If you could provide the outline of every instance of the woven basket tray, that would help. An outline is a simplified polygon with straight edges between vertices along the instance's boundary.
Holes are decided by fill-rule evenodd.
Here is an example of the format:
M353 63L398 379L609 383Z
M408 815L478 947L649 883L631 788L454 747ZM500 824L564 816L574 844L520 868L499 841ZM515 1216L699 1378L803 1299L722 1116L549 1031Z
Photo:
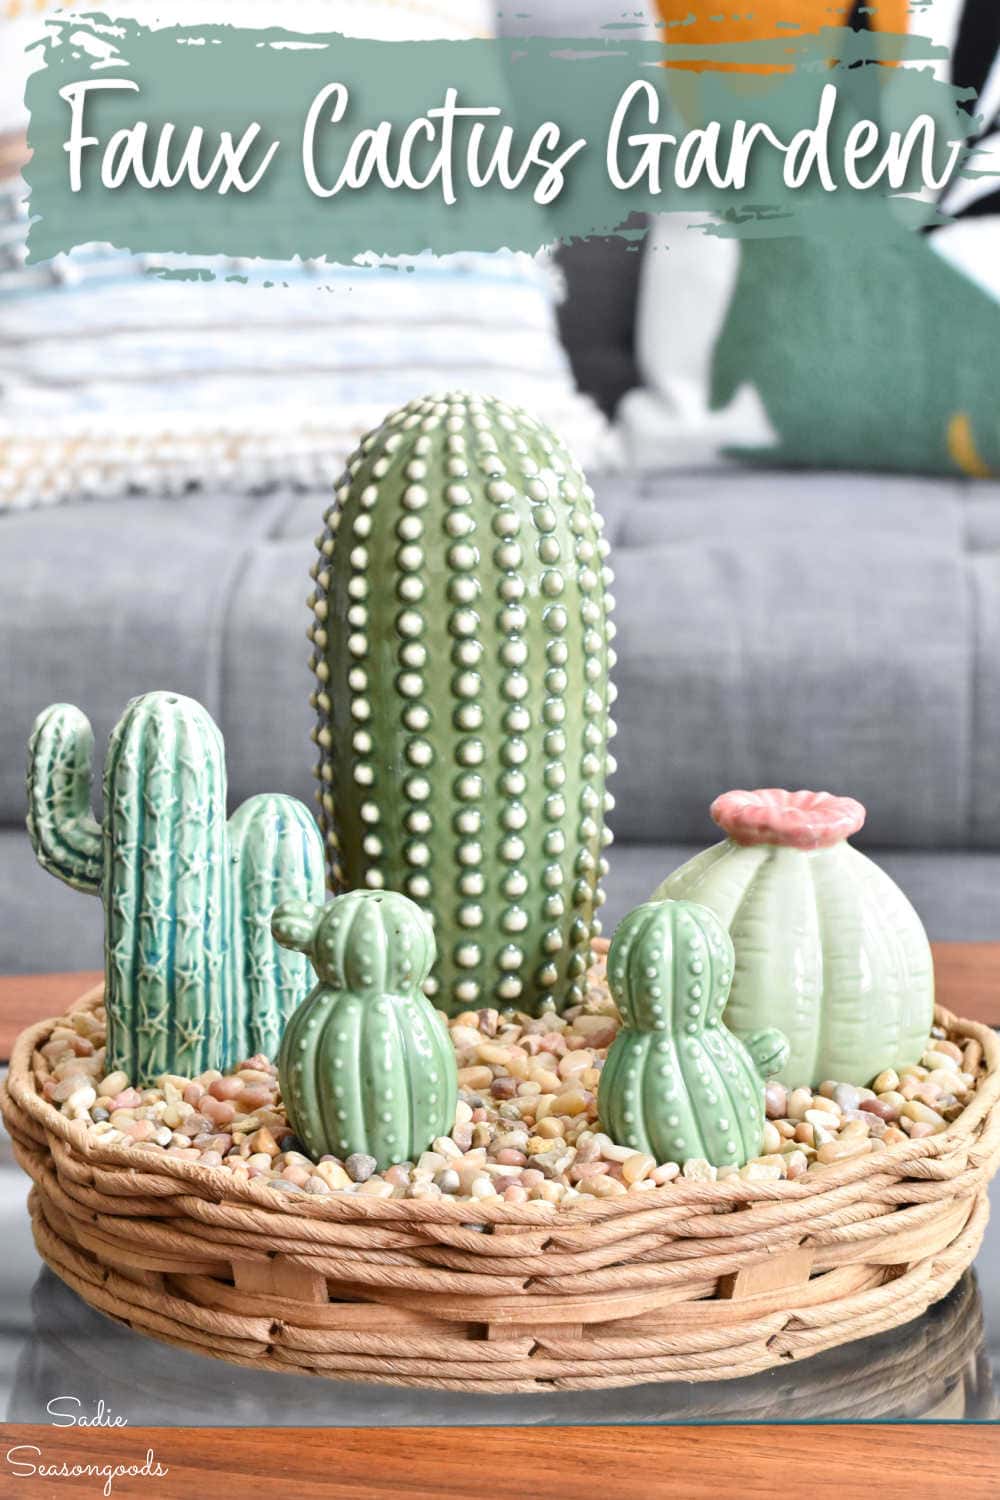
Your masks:
M1000 1044L993 1031L939 1009L936 1018L956 1040L978 1040L987 1072L968 1107L946 1131L787 1182L674 1182L648 1193L575 1201L571 1207L449 1199L282 1198L258 1182L133 1146L103 1145L40 1096L48 1068L39 1051L57 1022L41 1022L18 1037L0 1105L19 1160L34 1182L30 1203L37 1249L55 1273L97 1309L166 1342L254 1367L354 1380L494 1393L621 1386L661 1380L708 1380L745 1375L904 1323L948 1292L977 1253L988 1215L987 1183L1000 1161ZM97 989L77 1003L94 1008L102 999Z

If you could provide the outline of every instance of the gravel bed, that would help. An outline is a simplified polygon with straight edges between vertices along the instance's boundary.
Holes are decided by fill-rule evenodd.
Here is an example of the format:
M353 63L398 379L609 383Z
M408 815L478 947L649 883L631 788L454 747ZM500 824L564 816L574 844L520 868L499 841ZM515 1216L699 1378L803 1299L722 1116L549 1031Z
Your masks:
M659 1164L651 1156L618 1146L599 1130L596 1093L607 1050L618 1032L619 1017L604 983L603 960L592 971L585 1001L560 1017L550 1011L537 1018L489 1009L465 1012L447 1022L456 1052L460 1090L455 1125L414 1162L400 1162L379 1173L370 1155L308 1157L295 1137L283 1112L274 1062L260 1055L246 1059L226 1074L211 1070L191 1079L165 1073L153 1088L135 1089L124 1073L105 1074L104 1010L77 1012L61 1021L42 1050L51 1070L43 1094L67 1116L85 1122L94 1135L269 1183L276 1193L318 1195L341 1193L407 1198L446 1196L565 1203L585 1194L600 1198L651 1190L674 1179L721 1180L735 1174L749 1180L794 1179L857 1156L885 1151L900 1142L940 1132L964 1109L977 1085L982 1060L977 1042L960 1047L935 1027L919 1065L883 1073L863 1088L829 1079L813 1090L767 1084L763 1152L744 1167L717 1169L701 1158Z

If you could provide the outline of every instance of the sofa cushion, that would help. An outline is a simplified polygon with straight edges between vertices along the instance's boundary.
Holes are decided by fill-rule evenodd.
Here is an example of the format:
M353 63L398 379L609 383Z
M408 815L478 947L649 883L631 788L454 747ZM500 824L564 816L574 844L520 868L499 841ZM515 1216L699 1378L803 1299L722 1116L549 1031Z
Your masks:
M308 702L316 682L308 666L312 651L305 633L313 618L306 602L313 586L309 574L315 554L311 543L301 536L273 538L259 545L248 558L232 591L227 623L220 726L226 739L231 803L266 789L296 795L312 808L315 804L314 749L309 736L316 717Z
M76 703L88 716L94 727L98 775L108 735L129 698L152 689L171 688L201 700L213 715L219 715L222 631L233 585L244 569L247 553L285 499L255 500L201 496L196 499L107 501L0 516L0 615L4 645L0 665L0 823L21 823L25 815L24 769L26 745L36 714L54 700Z
M842 539L862 549L871 535L894 540L917 536L927 550L960 552L970 531L970 515L984 511L997 515L1000 485L975 485L959 480L915 480L911 476L850 474L828 471L733 471L703 470L660 471L636 475L634 494L644 503L631 506L622 518L616 539L618 546L635 547L682 540L742 537L754 545L764 538L820 543ZM1000 530L994 522L993 546L1000 537ZM977 531L986 532L986 521L980 521Z
M871 809L862 841L894 847L1000 847L1000 593L1000 534L990 529L986 503L1000 499L997 486L976 488L974 508L963 485L835 475L737 473L594 476L614 551L619 689L615 826L620 838L644 841L707 841L706 806L719 791L738 784L814 785L859 796ZM0 661L0 823L22 821L24 747L36 712L55 698L76 702L91 715L101 744L129 696L165 684L203 700L227 734L232 799L273 788L312 800L307 624L312 542L329 497L317 492L256 499L132 500L5 516L0 524L0 579L6 650Z
M691 839L704 836L706 807L718 792L732 786L809 786L857 795L871 809L862 841L907 847L961 846L972 840L993 847L1000 843L1000 765L981 751L975 820L970 769L978 708L1000 715L1000 651L979 640L970 589L972 566L964 544L963 486L799 475L729 475L660 475L643 483L642 498L620 518L615 557L619 663L615 675L619 689L615 828L627 840ZM997 612L984 587L981 632ZM980 576L994 566L991 554L980 558Z

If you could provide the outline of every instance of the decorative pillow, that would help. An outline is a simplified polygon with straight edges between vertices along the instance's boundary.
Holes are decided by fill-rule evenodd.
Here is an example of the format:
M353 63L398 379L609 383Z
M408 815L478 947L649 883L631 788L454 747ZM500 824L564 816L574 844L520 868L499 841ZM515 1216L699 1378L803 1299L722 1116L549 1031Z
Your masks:
M928 35L948 50L937 76L976 91L979 103L970 106L970 141L977 149L979 178L954 180L938 205L949 218L920 234L902 225L886 238L855 248L803 238L736 241L705 233L705 220L664 215L653 228L643 268L636 342L645 388L626 397L622 417L637 460L652 465L736 462L866 468L984 476L1000 472L1000 178L1000 17L995 0L938 0L908 9L891 0L873 9L845 4L842 17L824 0L810 1L801 29L839 22ZM769 4L725 25L707 19L683 30L684 41L722 41L775 35L774 21L784 7ZM660 0L666 21L682 20L687 5Z
M23 265L27 215L21 182L0 193L0 508L135 491L175 492L197 486L246 490L278 482L318 487L332 482L359 436L416 393L461 386L529 406L551 423L585 464L594 462L609 444L607 424L592 401L577 392L555 323L560 281L547 259L505 253L413 257L406 276L337 265L215 261L216 282L160 281L146 276L147 259L92 245L38 266ZM293 0L117 0L107 9L152 21L217 20L374 36L382 40L488 35L489 8L475 0ZM164 254L156 263L178 267L196 263ZM226 285L235 274L250 284Z

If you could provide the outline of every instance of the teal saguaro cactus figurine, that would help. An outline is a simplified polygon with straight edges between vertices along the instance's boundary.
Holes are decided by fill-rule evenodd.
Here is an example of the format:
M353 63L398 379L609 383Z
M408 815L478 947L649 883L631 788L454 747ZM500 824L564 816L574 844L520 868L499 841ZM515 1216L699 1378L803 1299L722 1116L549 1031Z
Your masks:
M101 895L104 904L108 1066L142 1085L165 1071L189 1074L226 1066L258 1050L275 1050L283 1022L308 990L308 968L302 957L275 954L267 929L277 893L323 899L323 852L318 830L303 805L288 797L257 797L242 806L227 828L224 750L219 728L200 704L176 694L156 691L131 701L111 737L103 778L103 821L97 822L90 810L93 735L87 718L74 706L55 704L38 716L29 748L28 829L41 865L80 890Z
M286 1111L296 1133L313 1155L362 1153L374 1157L380 1170L396 1162L415 1158L453 1125L457 1100L457 1067L447 1027L420 990L433 963L435 942L430 920L414 903L397 893L356 891L337 898L320 911L312 902L284 901L273 914L272 929L278 944L310 955L320 981L286 1024L279 1057L279 1078Z
M609 722L610 573L592 491L564 448L544 425L500 401L460 393L412 401L366 438L350 460L319 539L312 606L320 804L334 889L399 889L434 919L438 959L426 990L450 1013L479 1003L516 1004L531 1012L549 997L560 1008L582 998L605 861Z
M282 899L298 897L322 901L325 876L322 843L314 817L301 801L284 795L262 794L245 801L229 819L227 830L230 871L230 964L234 993L245 997L245 1003L236 1006L235 1023L243 1029L236 1051L240 1058L260 1053L269 1058L276 1058L285 1022L311 988L311 972L305 956L276 948L270 930L270 915Z
M608 1052L599 1087L598 1106L602 1126L616 1143L652 1154L659 1163L703 1157L716 1166L740 1166L761 1152L764 1120L764 1081L782 1069L789 1047L781 1031L763 1030L741 1041L721 1023L733 973L734 951L726 929L711 911L692 902L667 900L640 905L620 923L610 948L607 967L609 984L625 1024Z

